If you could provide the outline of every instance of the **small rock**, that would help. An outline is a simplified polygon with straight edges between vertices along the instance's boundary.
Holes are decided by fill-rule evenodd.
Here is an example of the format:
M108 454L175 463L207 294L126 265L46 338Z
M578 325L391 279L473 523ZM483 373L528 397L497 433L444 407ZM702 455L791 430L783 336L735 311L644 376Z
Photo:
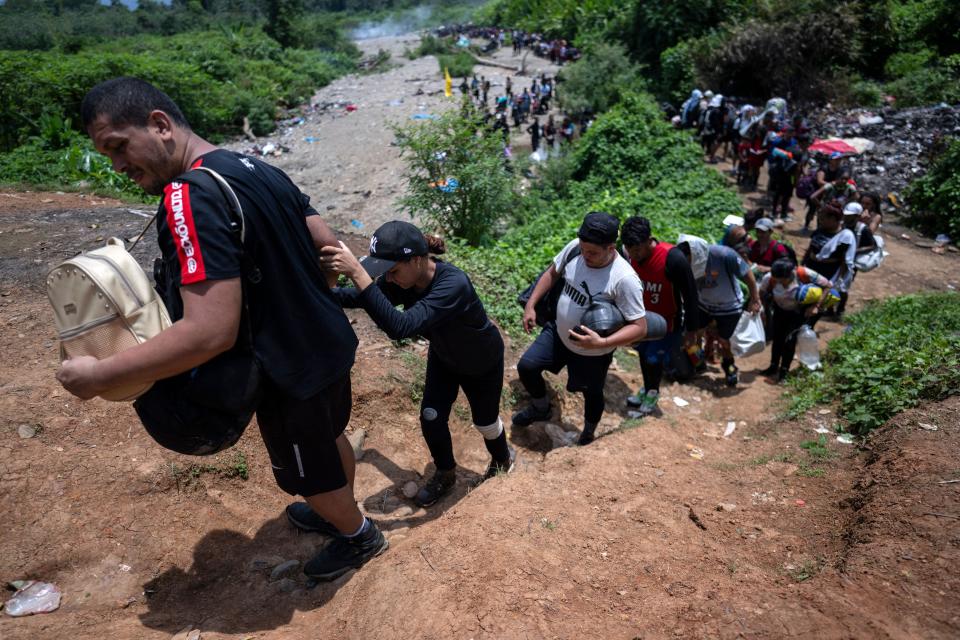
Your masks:
M278 565L283 562L283 558L279 556L266 556L264 557L254 557L248 564L248 571L261 571Z
M366 431L362 428L354 431L348 436L348 440L353 450L356 460L361 460L364 454L363 445L366 435Z
M413 515L414 511L410 506L406 505L402 505L396 509L392 513L392 515L399 518L405 518Z
M918 423L918 426L922 429L930 431L936 431L938 430L938 426L936 425L925 423Z
M716 511L727 512L731 512L736 510L736 504L732 503L718 503L715 508Z
M403 495L407 498L412 499L416 495L419 490L417 484L413 481L409 481L403 485L402 490Z
M201 634L200 630L194 629L187 634L186 640L201 640Z
M18 433L21 439L27 439L32 438L37 434L37 429L33 426L26 424L21 424L18 428Z
M270 580L276 580L290 575L292 571L296 569L300 564L298 560L288 560L274 567L270 575Z
M289 578L284 578L278 582L278 587L279 591L286 593L291 593L297 589L298 585L296 581Z

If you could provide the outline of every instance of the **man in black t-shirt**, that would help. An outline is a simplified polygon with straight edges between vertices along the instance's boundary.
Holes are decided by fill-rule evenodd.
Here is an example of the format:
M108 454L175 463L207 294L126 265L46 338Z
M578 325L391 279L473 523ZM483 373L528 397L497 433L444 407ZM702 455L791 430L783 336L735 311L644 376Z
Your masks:
M163 196L158 215L158 239L171 292L165 297L175 324L148 341L103 360L87 357L66 360L56 376L68 391L87 399L122 382L152 382L188 371L236 347L242 308L246 306L253 351L263 373L263 397L257 409L258 422L279 487L290 494L305 496L306 502L288 506L288 517L296 526L328 534L335 539L303 568L310 577L330 580L366 562L389 546L377 527L359 512L353 494L354 457L344 432L351 410L350 372L358 342L318 263L317 252L322 246L338 246L335 236L285 173L260 161L217 148L194 133L174 101L150 84L134 78L116 78L95 86L80 106L83 123L97 150L109 156L115 170L126 174L148 193ZM221 189L188 173L202 164L223 176L241 202L245 237L242 244L231 223L230 207ZM254 263L259 278L242 267Z

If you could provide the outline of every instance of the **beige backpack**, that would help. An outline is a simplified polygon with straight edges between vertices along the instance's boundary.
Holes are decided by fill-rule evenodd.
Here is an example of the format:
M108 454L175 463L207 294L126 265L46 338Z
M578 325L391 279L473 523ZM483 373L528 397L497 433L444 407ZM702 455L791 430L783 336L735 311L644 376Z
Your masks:
M47 277L47 293L53 309L60 345L61 359L90 355L101 359L138 345L172 325L165 307L144 271L118 238L110 238L105 246L67 260L52 270ZM100 396L106 400L127 401L135 399L151 388L152 383L135 383L114 388Z

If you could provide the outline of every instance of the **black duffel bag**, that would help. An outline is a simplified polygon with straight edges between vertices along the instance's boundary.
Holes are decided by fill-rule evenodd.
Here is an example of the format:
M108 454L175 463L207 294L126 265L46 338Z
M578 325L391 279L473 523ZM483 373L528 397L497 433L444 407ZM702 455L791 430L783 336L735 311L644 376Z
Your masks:
M570 251L559 273L560 277L554 285L537 303L534 308L536 315L536 324L542 328L547 322L556 320L557 305L564 285L563 273L570 262L580 254L579 244ZM535 280L522 292L518 295L517 300L521 307L525 308L538 282L549 268L539 274Z
M195 455L211 455L234 445L242 435L252 419L260 400L262 387L260 366L254 353L247 296L249 286L257 284L261 278L252 255L244 245L244 226L242 210L234 192L219 174L202 166L176 179L188 182L201 182L204 176L210 176L224 194L232 214L231 225L234 229L241 248L243 302L236 346L189 371L157 382L134 402L134 407L148 434L161 446L182 454ZM156 287L172 318L179 318L183 316L182 303L173 275L177 265L158 259L153 267Z

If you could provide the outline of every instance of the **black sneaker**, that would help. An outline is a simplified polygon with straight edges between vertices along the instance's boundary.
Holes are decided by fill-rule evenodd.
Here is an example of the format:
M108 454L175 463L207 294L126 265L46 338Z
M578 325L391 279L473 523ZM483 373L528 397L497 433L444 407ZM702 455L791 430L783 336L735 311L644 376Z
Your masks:
M736 387L739 381L739 369L735 366L730 366L730 368L725 371L725 381L727 385L731 387Z
M500 474L506 474L513 470L516 457L516 452L512 447L508 447L509 455L509 459L505 462L499 462L492 459L481 481L481 482L494 477Z
M351 538L338 535L304 566L304 572L308 577L326 581L333 580L353 569L358 568L371 559L379 555L389 548L389 543L377 526L372 520L368 520L367 530L361 534Z
M551 412L550 406L543 410L538 409L531 404L519 411L512 416L512 424L516 426L526 427L537 421L544 421L550 418Z
M447 471L436 471L429 481L419 490L414 499L415 503L421 507L428 507L436 503L440 498L448 493L453 487L456 481L456 471L455 469Z
M777 381L781 383L787 379L789 375L789 368L780 368L777 378Z
M777 365L771 365L763 370L759 372L759 375L766 377L771 377L778 373L778 369Z
M302 531L311 532L317 532L328 536L335 537L341 535L337 528L331 523L318 514L305 502L298 502L290 504L286 508L286 515L291 524Z
M578 446L585 446L591 444L595 439L595 435L594 430L590 430L584 429L581 433L578 442Z

